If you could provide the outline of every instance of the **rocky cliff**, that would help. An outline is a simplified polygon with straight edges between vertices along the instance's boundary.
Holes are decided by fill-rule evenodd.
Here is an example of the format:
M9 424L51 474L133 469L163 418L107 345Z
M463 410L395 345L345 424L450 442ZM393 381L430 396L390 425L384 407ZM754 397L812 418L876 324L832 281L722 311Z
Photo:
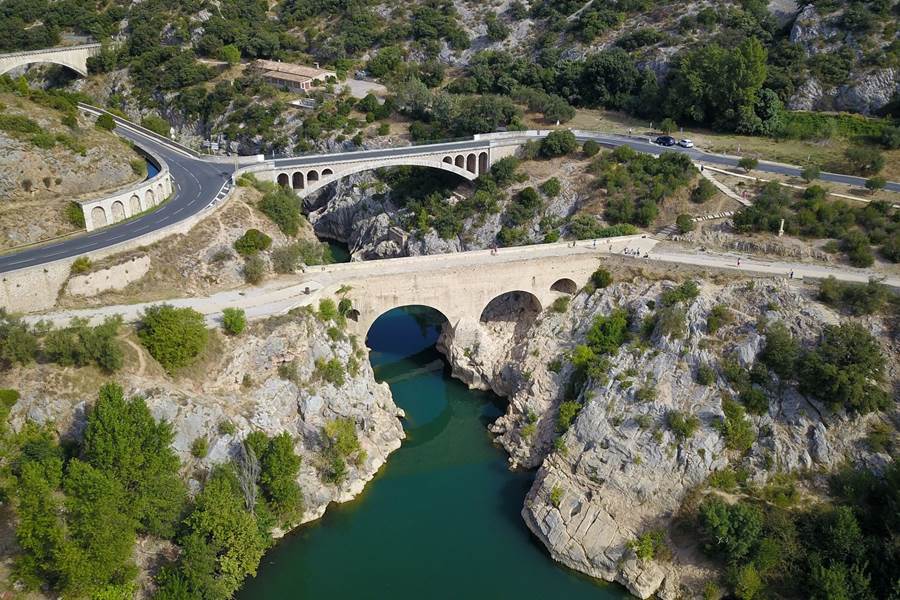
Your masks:
M543 311L530 326L501 325L496 321L460 324L440 341L458 377L476 387L488 387L509 398L509 411L492 426L499 442L509 451L511 468L540 466L521 515L556 560L575 570L609 581L618 581L642 599L657 593L664 598L695 597L714 573L693 542L673 538L671 525L684 500L714 472L733 462L741 462L759 485L775 473L830 469L845 461L875 465L888 457L869 454L860 442L875 414L862 419L829 412L825 407L787 387L773 397L767 414L751 418L756 441L745 458L726 448L720 429L723 394L736 392L718 369L711 385L699 384L696 373L701 365L721 366L723 357L734 355L743 366L752 366L762 345L765 323L781 322L806 345L816 339L824 324L839 322L839 316L784 280L701 283L700 295L685 307L681 335L663 335L659 324L651 332L638 330L656 312L662 292L676 283L639 277L590 294L583 290L573 298L566 312ZM626 308L632 316L633 341L611 356L606 376L593 378L577 396L581 409L569 428L560 434L558 415L572 375L571 351L583 341L596 315L608 315L616 308ZM650 529L667 530L673 555L670 561L639 561L627 544ZM896 343L879 318L864 322L891 355L889 378L897 380ZM679 437L667 424L674 411L699 418L697 431L687 438ZM732 321L711 335L707 327L707 316L716 305L728 306Z
M346 501L357 495L405 437L400 420L404 413L394 405L388 386L376 382L364 350L352 339L328 330L332 327L307 311L251 325L243 335L233 338L216 337L211 355L191 371L175 379L168 377L131 337L127 339L129 350L124 371L114 377L130 395L143 395L155 416L171 423L175 432L174 445L193 487L211 465L231 460L250 431L261 431L271 436L288 431L296 441L295 449L302 459L298 481L304 498L303 522L321 517L329 503ZM90 369L61 369L48 364L25 369L19 368L3 374L3 387L15 387L22 395L9 417L13 428L19 428L28 420L53 423L63 438L80 436L86 412L104 378ZM339 484L329 483L324 475L327 468L323 456L325 423L339 418L353 420L366 459L348 465L347 477ZM345 368L345 381L341 386L324 381L318 372L317 361L336 358ZM195 439L203 437L208 441L209 453L201 459L190 453Z

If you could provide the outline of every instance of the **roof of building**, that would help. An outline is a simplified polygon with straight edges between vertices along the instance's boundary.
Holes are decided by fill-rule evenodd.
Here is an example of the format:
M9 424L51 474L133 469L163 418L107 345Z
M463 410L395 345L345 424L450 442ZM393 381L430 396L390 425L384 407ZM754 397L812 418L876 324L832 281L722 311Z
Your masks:
M266 75L283 78L295 81L301 80L296 78L306 78L306 80L326 77L331 76L336 76L334 72L303 65L260 59L255 62L256 68L266 71Z
M263 71L262 74L265 77L275 79L282 81L287 81L296 82L301 84L310 82L312 79L306 76L296 75L289 73L274 71Z

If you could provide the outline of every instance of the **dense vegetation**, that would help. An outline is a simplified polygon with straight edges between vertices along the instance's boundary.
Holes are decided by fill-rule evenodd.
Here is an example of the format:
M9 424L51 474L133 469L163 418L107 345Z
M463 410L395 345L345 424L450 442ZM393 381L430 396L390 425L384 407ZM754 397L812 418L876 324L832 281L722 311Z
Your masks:
M810 504L800 501L799 492L789 476L757 490L745 482L737 502L728 502L714 493L705 499L697 511L697 523L707 551L725 566L727 584L735 597L744 600L767 597L844 598L890 598L895 594L900 575L897 532L900 527L900 465L893 461L881 477L868 472L845 471L831 478L832 502ZM736 493L734 479L717 474L715 483L725 484L729 493Z
M786 233L813 238L831 238L840 241L833 248L843 250L853 266L866 267L873 263L875 257L870 246L877 245L883 258L892 262L900 262L900 213L885 202L877 201L861 206L851 206L847 202L827 200L824 188L814 185L795 195L776 183L769 183L763 187L752 205L739 211L733 219L735 227L740 232L763 232L778 233L783 218Z

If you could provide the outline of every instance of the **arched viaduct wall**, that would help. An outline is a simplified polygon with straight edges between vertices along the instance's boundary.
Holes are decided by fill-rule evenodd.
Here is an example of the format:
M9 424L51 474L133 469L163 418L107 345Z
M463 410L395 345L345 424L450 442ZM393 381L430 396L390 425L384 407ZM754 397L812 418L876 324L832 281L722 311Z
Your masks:
M19 52L0 55L0 74L3 74L15 68L34 63L50 63L65 66L83 76L87 76L87 59L100 53L102 47L100 43L94 44Z
M171 195L173 191L173 183L167 164L160 157L148 154L151 161L155 163L159 171L153 178L132 185L102 198L80 201L87 231L92 231L98 228L113 224L132 217L158 205Z
M390 310L403 306L422 305L436 309L446 316L453 329L463 322L478 321L484 310L492 300L508 292L527 292L535 296L543 309L547 309L555 299L568 293L559 289L571 290L568 285L557 286L557 290L551 289L559 280L570 280L578 288L582 287L600 264L597 255L592 253L539 257L524 257L520 260L491 263L480 262L472 266L441 266L441 256L434 256L433 268L424 268L425 257L416 257L417 268L409 272L372 273L357 279L352 272L356 264L347 265L348 275L346 283L352 287L347 294L359 315L357 320L348 322L349 331L364 339L375 320ZM323 297L336 292L341 287L337 284L323 291ZM403 269L397 263L411 259L392 259L392 269Z

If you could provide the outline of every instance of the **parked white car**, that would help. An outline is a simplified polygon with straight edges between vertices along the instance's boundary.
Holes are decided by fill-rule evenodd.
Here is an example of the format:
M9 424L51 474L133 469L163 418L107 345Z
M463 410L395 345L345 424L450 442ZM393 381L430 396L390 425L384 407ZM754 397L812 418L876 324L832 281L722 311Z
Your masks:
M678 145L684 148L693 148L694 146L694 142L690 139L681 139L678 143Z

